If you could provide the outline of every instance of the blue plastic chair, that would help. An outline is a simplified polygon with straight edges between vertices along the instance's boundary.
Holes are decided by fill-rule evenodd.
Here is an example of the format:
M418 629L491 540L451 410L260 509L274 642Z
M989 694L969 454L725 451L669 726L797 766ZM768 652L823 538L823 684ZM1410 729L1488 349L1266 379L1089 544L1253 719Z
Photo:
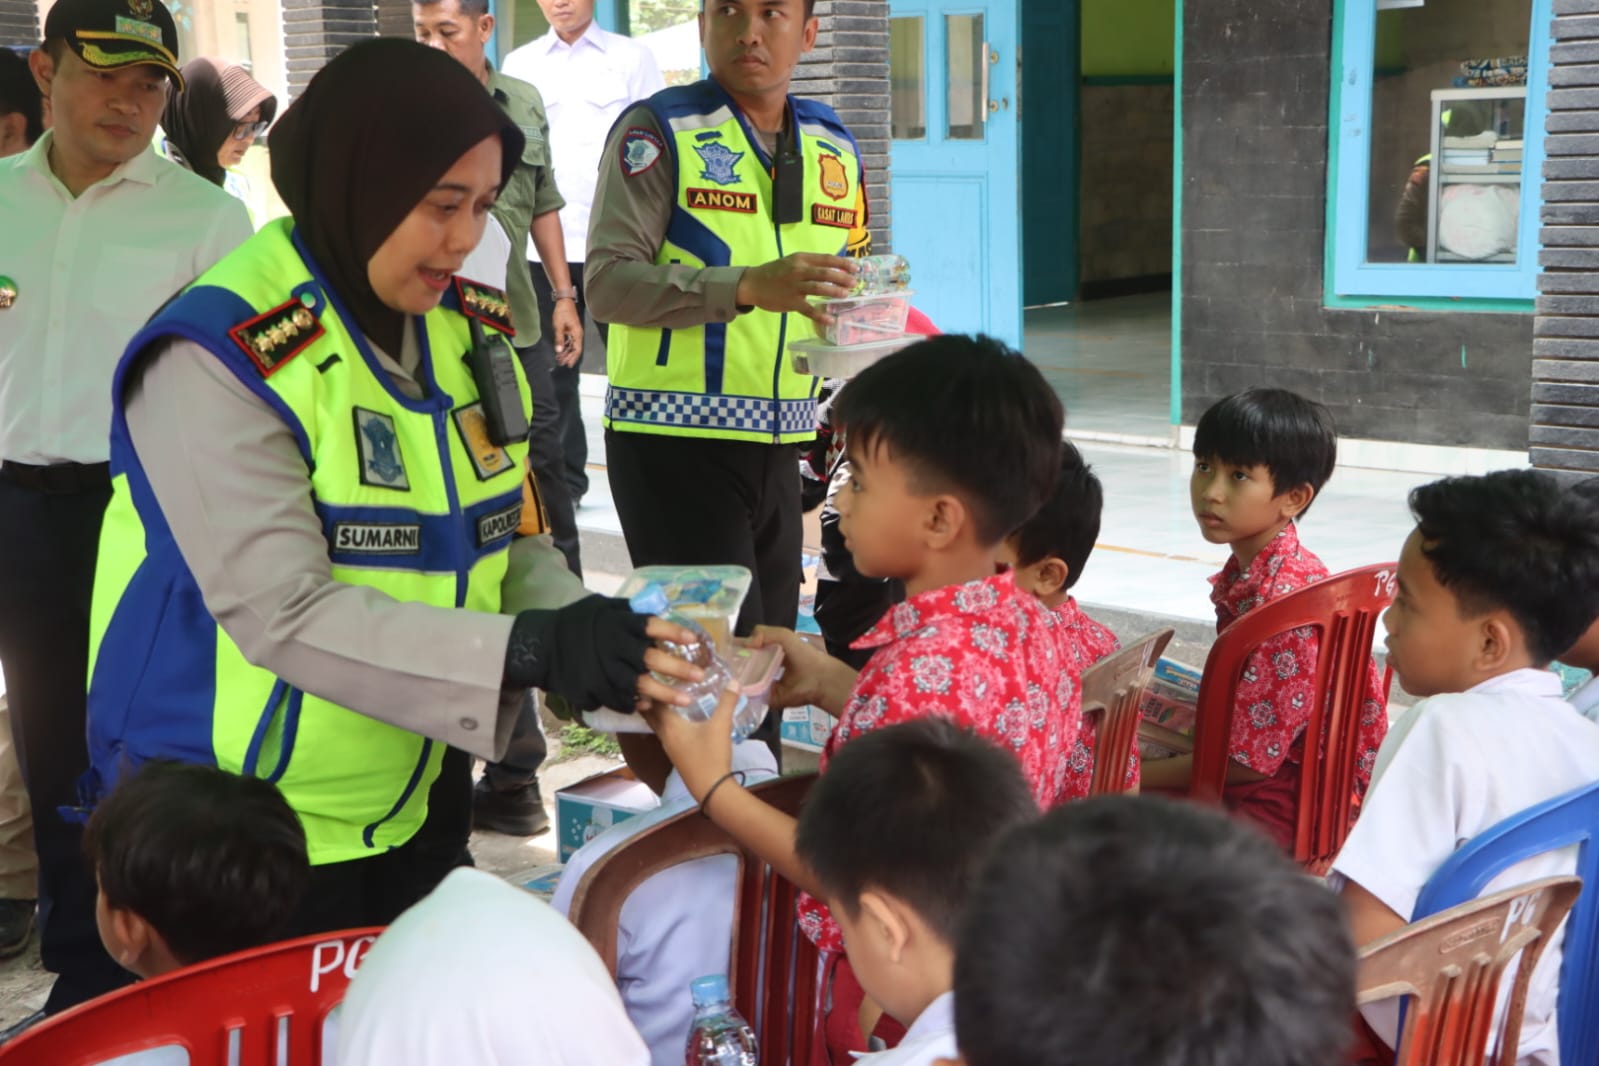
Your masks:
M1585 884L1566 923L1557 1011L1561 1062L1575 1064L1599 1063L1599 944L1599 820L1599 785L1598 781L1535 806L1489 828L1463 845L1434 873L1420 892L1412 922L1478 897L1491 879L1519 862L1562 847L1580 845L1576 872Z

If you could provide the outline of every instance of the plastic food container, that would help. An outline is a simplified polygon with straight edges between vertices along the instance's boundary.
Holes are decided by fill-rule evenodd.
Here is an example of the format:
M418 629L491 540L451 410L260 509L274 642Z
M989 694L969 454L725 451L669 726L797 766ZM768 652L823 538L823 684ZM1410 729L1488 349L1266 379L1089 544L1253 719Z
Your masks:
M913 290L906 290L815 301L818 306L834 317L834 322L822 328L822 338L833 345L857 345L902 334L908 318Z
M735 733L745 736L757 729L768 713L770 687L782 674L783 653L781 648L773 646L756 650L736 643L724 656L724 661L739 683L746 704L736 713ZM614 733L647 733L651 731L644 719L636 714L625 713L610 709L583 712L581 716L584 725L595 731ZM681 708L678 713L691 712L694 708Z
M721 650L731 647L733 626L750 586L752 575L748 569L740 566L649 566L636 569L621 586L618 596L631 600L654 584L664 596L666 607L662 613L676 616L698 623L713 637Z
M830 379L852 377L876 362L922 339L915 334L898 334L867 343L843 346L830 344L820 338L809 338L789 343L791 362L796 371Z

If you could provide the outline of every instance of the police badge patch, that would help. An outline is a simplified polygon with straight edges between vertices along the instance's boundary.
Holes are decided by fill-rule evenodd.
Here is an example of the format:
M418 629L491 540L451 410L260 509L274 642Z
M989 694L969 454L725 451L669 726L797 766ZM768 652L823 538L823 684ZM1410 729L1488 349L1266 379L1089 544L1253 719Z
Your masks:
M664 145L660 137L650 130L638 127L630 127L625 134L620 147L621 166L625 175L630 177L636 176L652 168L664 152Z
M823 154L819 156L819 179L821 191L830 199L842 201L849 193L848 174L842 161L838 156Z
M722 143L711 143L703 145L697 145L693 147L705 165L705 169L701 171L700 178L723 186L738 184L744 179L733 169L746 153L734 151Z
M481 400L454 410L452 415L462 440L463 446L473 465L479 480L487 480L513 468L513 462L507 450L494 444L490 436Z
M361 459L359 477L362 484L408 492L409 486L392 417L378 412L355 406L353 413L358 450Z

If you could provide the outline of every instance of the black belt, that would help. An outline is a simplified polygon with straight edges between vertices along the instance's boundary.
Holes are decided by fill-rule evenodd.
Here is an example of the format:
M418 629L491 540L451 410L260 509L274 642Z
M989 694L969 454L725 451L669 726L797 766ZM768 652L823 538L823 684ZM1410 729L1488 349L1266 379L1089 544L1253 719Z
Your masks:
M24 488L48 494L67 494L107 490L110 486L109 462L89 464L66 463L47 465L36 465L5 461L0 463L0 480Z

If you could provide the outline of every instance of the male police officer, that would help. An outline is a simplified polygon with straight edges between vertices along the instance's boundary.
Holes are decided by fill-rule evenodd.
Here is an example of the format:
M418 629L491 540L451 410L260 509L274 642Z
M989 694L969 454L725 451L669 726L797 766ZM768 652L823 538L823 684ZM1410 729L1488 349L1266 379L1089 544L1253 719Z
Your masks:
M847 296L853 273L843 251L863 221L860 160L854 140L829 107L787 95L799 56L813 47L818 28L810 0L723 0L703 6L699 22L711 78L656 94L618 121L602 164L585 272L592 313L611 324L605 425L609 477L633 563L738 563L757 575L739 619L741 633L758 624L794 625L801 574L801 518L797 444L815 436L815 379L792 370L786 342L815 333L810 297Z
M39 867L41 950L45 967L60 975L45 1008L53 1013L131 979L101 948L95 922L95 880L82 860L78 829L59 812L77 805L79 779L90 768L84 735L90 601L101 520L112 490L108 467L112 369L141 324L173 294L252 233L244 206L218 187L157 157L150 146L171 83L181 85L176 26L160 0L58 0L46 19L44 44L29 60L55 123L28 151L0 163L0 452L0 647L20 761L32 804Z

